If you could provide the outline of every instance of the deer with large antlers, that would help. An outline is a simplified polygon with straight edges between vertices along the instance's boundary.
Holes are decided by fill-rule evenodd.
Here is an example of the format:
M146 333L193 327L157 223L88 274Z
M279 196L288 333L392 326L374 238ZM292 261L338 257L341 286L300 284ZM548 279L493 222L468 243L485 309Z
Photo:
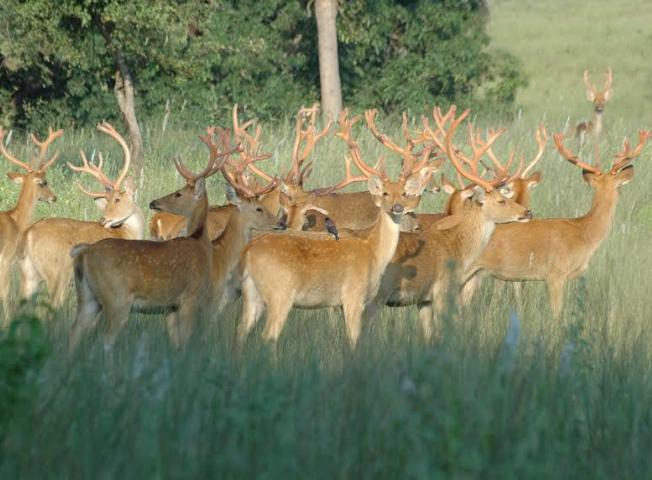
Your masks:
M180 174L190 181L180 190L151 202L149 208L173 212L188 218L187 236L161 242L141 240L106 239L92 245L84 244L76 245L69 254L74 258L75 284L78 298L76 318L70 335L70 350L74 349L85 332L95 327L99 313L103 311L107 327L104 339L106 348L111 348L133 309L145 312L164 311L171 343L176 347L185 346L191 334L197 314L206 307L210 297L212 248L206 229L208 202L205 184L206 176L219 169L229 156L237 150L230 147L229 135L223 134L218 146L210 135L201 138L210 148L210 158L205 170L195 175L178 160L175 162Z
M585 142L587 135L591 135L595 139L599 139L603 126L603 114L605 106L612 96L613 92L612 86L613 80L611 68L607 69L605 84L602 90L598 90L590 80L588 69L584 71L584 81L586 89L587 100L593 104L594 110L594 119L591 121L578 123L575 129L575 136L579 141L582 146Z
M303 234L268 234L255 238L245 249L240 259L243 299L243 313L238 335L242 342L266 308L267 322L263 336L265 340L275 342L283 329L288 313L293 306L307 308L338 306L343 308L348 338L354 347L357 343L361 326L361 316L365 306L376 294L381 276L394 253L398 242L400 217L416 208L420 201L420 196L430 179L433 169L428 161L430 152L424 152L421 161L404 171L398 181L393 181L377 166L372 168L364 162L358 143L352 138L352 127L360 118L349 119L346 110L339 117L340 130L338 136L344 140L350 153L346 158L346 177L338 186L364 180L378 208L376 223L360 236L343 238L339 240ZM351 160L362 173L353 176L350 165ZM366 116L368 124L373 121L374 112L368 111Z
M5 132L0 126L0 152L5 158L25 171L24 173L10 172L6 175L14 182L21 185L21 191L16 205L13 209L0 213L0 300L3 304L4 311L7 312L8 308L7 302L10 289L10 279L11 269L20 240L21 236L32 220L33 214L37 201L44 201L50 203L56 201L56 197L49 187L46 177L46 172L54 163L58 157L58 152L48 158L48 149L52 142L63 135L63 130L53 131L50 127L48 137L41 142L33 133L30 138L38 148L38 155L33 158L31 163L23 162L10 153L5 146Z
M61 307L69 290L73 272L72 258L67 254L76 243L93 243L106 238L139 239L143 237L144 219L141 211L134 200L135 190L132 180L127 177L131 161L131 150L124 138L108 123L98 124L97 129L110 137L118 143L123 153L123 164L116 180L111 180L104 171L104 156L98 153L99 160L96 164L88 160L85 153L81 150L82 167L67 163L68 167L77 173L89 175L102 186L103 191L98 192L90 191L78 184L79 190L94 199L96 205L102 213L102 218L96 222L78 220L66 218L46 218L35 223L26 230L22 238L18 253L21 276L21 295L27 299L34 294L41 283L45 283L53 307Z
M444 137L429 127L428 123L424 118L424 127L432 142L443 150L459 174L477 186L471 198L464 199L459 210L433 223L423 223L419 232L401 234L396 251L382 279L375 306L381 303L391 306L418 305L423 335L428 339L440 331L438 321L444 308L446 293L462 284L468 267L484 250L497 223L527 221L533 216L529 210L502 195L497 189L518 177L519 173L509 176L509 170L514 156L505 167L491 151L492 144L504 133L504 129L492 131L485 141L469 127L469 141L472 151L472 157L467 156L453 143L456 130L468 115L468 110L453 120ZM490 180L483 179L479 171L479 162L487 153L495 164L495 177Z
M592 257L608 233L614 217L619 196L619 188L633 178L634 169L630 163L640 155L651 134L647 131L640 131L638 145L632 150L628 140L624 141L623 150L617 153L610 169L606 170L582 161L564 145L566 135L559 133L554 136L556 147L564 158L582 170L583 179L595 190L590 211L583 216L575 218L538 219L526 224L509 224L501 228L501 234L492 241L492 251L472 265L471 271L483 270L497 278L509 281L545 281L549 292L551 309L555 316L559 316L563 306L564 289L567 282L582 275L587 269Z

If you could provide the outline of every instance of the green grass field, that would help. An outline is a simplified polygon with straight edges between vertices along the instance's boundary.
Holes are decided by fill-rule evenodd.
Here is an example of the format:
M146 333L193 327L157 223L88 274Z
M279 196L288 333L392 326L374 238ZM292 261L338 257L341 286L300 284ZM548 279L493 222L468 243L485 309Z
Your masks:
M479 478L649 478L652 474L649 446L652 442L652 339L649 303L652 261L651 146L634 164L635 180L624 186L611 233L593 258L586 278L569 285L562 319L552 320L543 284L526 284L523 304L517 305L508 284L487 280L470 306L458 311L452 303L444 318L444 339L435 347L422 343L415 308L384 309L373 324L366 324L358 349L349 351L340 311L293 311L279 342L276 359L261 341L259 324L242 352L236 351L234 336L242 305L238 301L220 315L202 319L188 349L178 353L170 348L161 316L134 315L111 354L106 354L98 338L89 338L74 357L67 354L67 337L74 313L74 294L63 310L46 315L44 345L48 352L40 369L29 371L19 397L0 395L0 478L289 478ZM497 150L504 155L513 148L533 156L535 126L543 121L551 133L562 129L567 118L587 117L591 107L584 98L581 76L583 68L614 68L615 96L606 113L602 161L620 148L623 136L635 137L639 128L650 128L650 94L643 88L651 74L641 46L651 16L643 1L625 3L593 2L591 8L553 0L540 2L492 1L492 31L498 45L522 57L532 83L519 99L525 114L511 123ZM170 159L177 153L198 169L205 160L205 147L195 138L199 132L175 124L173 116L165 135L156 124L146 125L147 172L138 200L144 210L149 201L182 185ZM79 162L78 149L111 151L107 162L114 164L120 153L112 144L88 128L66 133L61 146L63 156L48 178L59 199L55 205L38 205L37 216L64 216L93 220L99 217L92 201L79 193L63 161ZM577 169L561 159L549 142L541 167L545 177L532 196L535 216L576 216L588 210L592 194ZM311 186L338 179L344 147L331 137L318 148ZM268 168L285 170L294 136L289 123L265 127L265 144L274 154ZM8 392L10 347L5 337L0 350L1 392ZM5 209L14 203L19 188L6 180L0 183L0 209ZM363 131L359 138L367 159L375 159L382 148ZM224 201L222 179L215 177L208 182L212 204ZM591 34L605 30L619 40L608 47L590 42ZM420 210L437 211L444 197L427 194ZM384 130L399 136L398 119L385 119ZM16 154L24 150L22 138L10 145ZM480 126L496 126L490 118L477 118ZM2 160L0 174L10 169Z

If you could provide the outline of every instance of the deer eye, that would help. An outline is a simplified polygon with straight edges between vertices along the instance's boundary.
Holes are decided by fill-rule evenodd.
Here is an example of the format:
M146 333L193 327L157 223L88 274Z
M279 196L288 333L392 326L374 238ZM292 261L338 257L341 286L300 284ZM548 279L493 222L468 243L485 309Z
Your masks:
M506 201L504 200L498 200L498 201L497 203L502 205L506 203Z
M175 192L175 194L174 194L176 198L180 197L183 195L179 192Z
M120 198L115 198L114 201L114 203L118 203L120 202Z
M388 196L389 195L388 192L383 192L383 196Z
M43 180L40 184L41 186L46 187L48 184L49 183L45 180Z
M262 213L263 211L264 210L260 207L258 207L257 206L256 211Z

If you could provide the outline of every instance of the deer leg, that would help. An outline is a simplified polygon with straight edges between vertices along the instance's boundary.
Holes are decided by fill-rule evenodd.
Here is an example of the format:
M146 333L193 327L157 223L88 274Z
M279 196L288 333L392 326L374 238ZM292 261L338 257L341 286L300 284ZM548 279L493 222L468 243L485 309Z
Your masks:
M41 279L33 263L30 258L27 256L19 262L19 267L21 274L21 299L28 299L32 297L38 288Z
M107 327L104 337L104 342L105 350L111 351L116 341L118 335L128 320L132 302L128 301L122 304L107 304L104 309L107 323Z
M267 303L267 321L265 329L263 333L263 339L268 342L276 342L283 328L288 316L290 310L293 304L293 298L285 298L280 298L272 303L273 302Z
M483 277L483 273L478 272L467 280L467 281L463 286L460 293L460 302L462 306L467 306L472 300L477 290L480 286L482 282Z
M433 332L434 321L433 314L433 308L431 303L422 303L418 305L418 311L420 322L422 334L425 340L428 341L432 338Z
M551 278L547 280L547 285L549 293L551 309L555 318L559 318L563 306L564 286L565 288L566 279L562 277L563 278Z
M343 311L345 319L345 323L347 331L347 335L353 350L356 347L360 334L362 322L361 322L364 305L362 301L351 299L343 304Z
M260 317L264 309L264 303L257 289L254 284L252 279L248 277L243 281L242 286L243 304L241 321L237 329L237 335L239 343L243 343L251 330Z
M72 353L76 348L83 335L96 325L98 315L101 309L101 306L87 285L83 283L77 285L78 298L77 303L77 311L75 320L71 329L69 340L69 351Z
M199 310L199 305L194 302L187 302L182 303L179 308L177 315L178 315L179 335L177 348L184 348L187 344L193 332L195 323Z
M51 283L50 297L52 306L56 308L60 308L64 302L69 289L71 278L71 272L64 269L62 269Z

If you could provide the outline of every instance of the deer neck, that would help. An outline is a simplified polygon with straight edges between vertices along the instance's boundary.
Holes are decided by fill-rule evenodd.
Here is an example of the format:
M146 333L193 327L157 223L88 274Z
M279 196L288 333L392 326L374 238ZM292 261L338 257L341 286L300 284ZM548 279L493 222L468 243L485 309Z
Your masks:
M132 214L125 220L121 227L122 233L122 237L126 239L135 240L139 240L144 238L145 223L143 215L140 209L136 208Z
M400 224L394 221L390 215L382 207L379 211L378 219L370 230L368 238L369 244L374 254L375 264L371 274L379 279L384 271L385 271L397 248L399 239L400 229Z
M238 209L235 209L224 228L223 233L212 243L216 246L221 249L221 256L227 258L233 257L230 252L238 252L243 249L246 244L250 241L251 233L248 223L244 219L244 217ZM237 254L235 258L237 261Z
M608 233L614 218L619 196L618 189L604 189L595 191L591 208L586 215L578 219L581 226L581 230L584 237L592 241L600 243Z
M592 133L595 138L599 137L602 129L603 124L602 122L603 116L603 112L598 112L596 111L594 115L594 120L592 126Z
M20 192L18 201L16 205L9 213L9 215L15 223L18 228L22 233L31 223L37 200L35 185L28 185L29 177L23 185Z
M208 208L208 203L207 196L203 195L198 201L189 219L188 218L187 236L197 239L204 239L208 241L208 230L206 227Z
M458 226L454 227L454 247L452 251L457 253L460 257L455 259L459 265L465 270L476 260L478 259L488 244L495 229L495 222L489 219L481 206L474 203L464 211L464 218Z

